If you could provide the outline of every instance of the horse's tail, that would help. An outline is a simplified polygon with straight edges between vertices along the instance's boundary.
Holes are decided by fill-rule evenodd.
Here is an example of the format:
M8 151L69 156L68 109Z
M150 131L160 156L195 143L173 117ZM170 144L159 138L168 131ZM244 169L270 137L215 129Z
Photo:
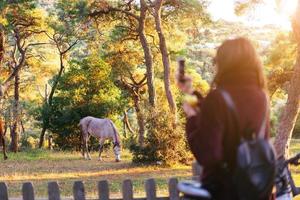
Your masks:
M115 143L120 145L120 141L119 134L114 124L110 119L109 121L112 127L114 133L115 139Z

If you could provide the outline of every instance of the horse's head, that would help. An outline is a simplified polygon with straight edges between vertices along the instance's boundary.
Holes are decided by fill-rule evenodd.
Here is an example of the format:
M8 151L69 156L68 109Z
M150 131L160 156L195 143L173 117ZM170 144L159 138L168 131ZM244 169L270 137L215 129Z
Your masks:
M119 142L114 142L114 146L113 147L114 153L116 157L116 162L122 161L121 160L121 146Z

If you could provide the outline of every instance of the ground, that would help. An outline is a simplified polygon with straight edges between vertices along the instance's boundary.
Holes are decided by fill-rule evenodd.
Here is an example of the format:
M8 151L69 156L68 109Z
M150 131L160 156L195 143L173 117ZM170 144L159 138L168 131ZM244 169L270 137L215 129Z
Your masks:
M10 152L8 161L0 160L0 180L7 183L9 190L9 197L19 198L21 195L21 183L29 181L33 183L35 190L36 197L47 197L47 182L52 181L58 181L61 189L61 195L64 197L72 197L72 185L74 181L79 180L84 181L87 198L95 198L98 194L96 189L98 180L108 180L110 184L110 191L111 195L116 197L120 195L121 182L126 179L133 180L135 196L144 196L144 180L150 178L155 178L157 181L158 195L163 196L167 194L167 182L168 178L175 177L182 179L191 176L191 166L180 166L166 167L155 165L146 166L136 165L131 163L131 156L129 152L124 152L122 162L116 163L111 152L104 153L104 161L98 161L96 152L92 154L92 160L84 160L79 152L51 152L43 150L31 150L33 151L22 152L15 154Z
M131 163L131 155L126 150L123 154L123 161L119 163L114 162L114 157L110 151L105 153L104 161L98 162L96 152L92 154L92 160L84 160L79 152L60 152L40 150L31 150L33 151L21 152L17 154L10 153L8 162L0 159L0 181L7 182L9 189L9 196L18 199L21 193L21 183L31 181L34 185L36 197L47 197L47 182L52 181L58 181L61 188L61 193L63 197L72 197L72 185L74 181L79 180L84 181L87 198L93 198L97 197L97 182L100 180L108 180L110 184L110 192L112 197L118 197L120 194L121 182L126 179L133 179L134 187L134 196L144 196L144 180L148 178L155 178L157 182L158 195L163 196L167 195L167 180L172 177L176 177L180 179L186 179L191 177L191 166L180 166L166 167L155 165L146 166L136 165ZM293 140L291 147L291 155L300 152L300 140ZM300 169L293 167L292 172L297 185L300 185ZM300 198L294 198L299 200Z

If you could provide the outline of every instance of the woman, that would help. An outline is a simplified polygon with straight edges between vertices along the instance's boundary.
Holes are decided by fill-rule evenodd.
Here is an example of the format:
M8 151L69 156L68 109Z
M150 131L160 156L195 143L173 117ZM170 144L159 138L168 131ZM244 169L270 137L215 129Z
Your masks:
M205 99L199 98L198 107L194 107L185 102L183 106L187 118L186 131L188 142L193 153L197 160L204 167L202 178L203 185L213 193L214 199L229 199L231 200L238 199L236 192L232 186L230 177L220 167L226 158L228 166L234 166L236 153L235 150L239 143L239 137L234 134L236 129L236 121L232 118L229 110L220 92L220 89L227 91L233 100L239 117L238 121L240 130L249 130L258 133L268 109L266 82L263 73L262 65L251 42L243 37L225 41L218 49L214 60L217 68L217 73L213 81L211 90ZM198 94L193 91L190 86L191 79L187 77L184 83L178 82L178 86L184 92ZM267 115L267 126L265 130L265 138L269 138L269 115ZM273 199L271 195L267 199Z

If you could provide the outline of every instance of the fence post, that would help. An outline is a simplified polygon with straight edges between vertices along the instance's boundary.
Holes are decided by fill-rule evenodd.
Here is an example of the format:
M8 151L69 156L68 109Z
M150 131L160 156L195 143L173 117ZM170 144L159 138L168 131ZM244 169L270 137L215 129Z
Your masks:
M23 184L22 187L22 192L23 200L32 200L36 199L34 197L34 190L33 186L31 182L27 182Z
M60 200L60 192L59 187L57 182L49 182L48 185L48 194L49 200Z
M8 200L8 194L7 187L6 183L2 182L0 182L0 200Z
M109 188L108 181L106 180L101 180L103 181L99 181L98 184L98 190L99 200L108 200L109 198Z
M179 191L177 189L178 180L175 178L171 178L168 183L169 189L169 199L172 200L179 200Z
M145 183L146 195L146 199L149 200L155 200L156 198L156 187L155 180L153 179L147 179Z
M77 181L75 182L74 183L73 188L73 192L74 200L85 200L85 193L84 186L82 181Z
M123 200L133 200L133 188L132 181L128 179L126 180L124 180L122 186L122 188Z

